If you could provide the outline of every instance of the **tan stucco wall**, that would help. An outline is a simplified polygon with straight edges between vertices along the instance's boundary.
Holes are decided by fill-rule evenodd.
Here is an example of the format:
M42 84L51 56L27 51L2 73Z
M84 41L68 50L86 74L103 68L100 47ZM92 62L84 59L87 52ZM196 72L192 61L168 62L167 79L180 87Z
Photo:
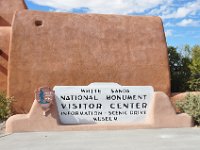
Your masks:
M11 25L14 13L18 10L27 9L26 5L24 1L25 0L0 0L0 26L9 26Z
M12 43L10 54L8 86L8 95L15 97L16 101L14 104L15 112L21 113L28 112L32 104L30 100L34 99L34 90L39 87L44 86L48 86L52 87L56 85L87 85L93 82L115 82L124 85L152 85L156 91L162 91L170 95L170 82L168 60L166 42L161 19L157 17L142 17L130 16L108 15L76 14L54 13L50 13L30 11L20 11L16 14L13 26ZM35 20L42 21L42 26L35 26Z

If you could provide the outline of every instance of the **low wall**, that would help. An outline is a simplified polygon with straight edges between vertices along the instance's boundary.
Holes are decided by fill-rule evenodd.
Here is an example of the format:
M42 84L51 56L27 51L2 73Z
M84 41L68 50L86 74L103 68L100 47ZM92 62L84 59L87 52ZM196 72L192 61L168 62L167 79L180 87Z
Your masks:
M85 124L77 125L79 124L73 125L62 125L58 116L58 113L55 102L53 104L50 110L46 116L43 115L43 111L39 103L34 99L32 107L28 114L23 114L15 115L9 118L6 123L6 133L21 132L31 132L36 131L34 132L43 131L57 131L88 130L109 130L118 129L118 130L138 128L172 128L185 127L189 127L193 126L192 118L186 114L181 114L177 115L171 104L168 96L162 92L155 92L152 100L150 104L150 109L148 112L146 120L144 122L136 123L132 122L132 123L124 123L101 124Z

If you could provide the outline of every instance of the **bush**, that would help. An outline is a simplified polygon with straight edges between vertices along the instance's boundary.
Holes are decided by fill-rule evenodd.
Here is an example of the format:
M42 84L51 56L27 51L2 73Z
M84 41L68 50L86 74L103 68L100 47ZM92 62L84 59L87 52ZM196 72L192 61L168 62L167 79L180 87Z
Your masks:
M190 89L193 91L200 91L200 77L196 79L190 79L192 80L188 81Z
M10 117L12 113L11 112L11 103L13 100L13 98L7 98L5 93L1 92L0 93L0 120L5 120L9 117Z
M180 112L189 114L193 119L195 124L196 125L200 125L200 95L188 94L185 98L176 102L176 105Z

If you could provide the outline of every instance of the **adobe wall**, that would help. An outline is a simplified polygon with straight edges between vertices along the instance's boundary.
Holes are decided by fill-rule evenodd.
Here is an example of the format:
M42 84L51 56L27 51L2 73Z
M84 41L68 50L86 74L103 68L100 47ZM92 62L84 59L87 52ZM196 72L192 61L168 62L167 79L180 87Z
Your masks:
M0 0L0 91L6 92L7 90L7 81L8 67L7 69L9 54L9 48L11 31L12 31L11 27L12 21L14 14L17 10L26 9L28 9L27 8L23 0Z
M87 85L93 82L115 82L124 85L152 85L156 91L162 91L170 95L170 80L168 59L166 42L161 19L157 17L128 16L112 15L79 14L57 13L53 13L30 11L20 11L16 14L13 26L12 39L12 45L10 53L8 88L8 95L15 97L16 101L13 106L15 112L20 113L28 112L32 104L34 97L34 90L39 87L44 86L48 86L52 87L56 85Z
M10 54L8 54L10 38L11 27L1 27L0 25L0 91L6 92L7 86L7 76L8 72L7 68L8 62L8 55Z
M9 26L11 25L14 13L18 10L27 9L26 5L24 1L25 0L0 0L0 26Z

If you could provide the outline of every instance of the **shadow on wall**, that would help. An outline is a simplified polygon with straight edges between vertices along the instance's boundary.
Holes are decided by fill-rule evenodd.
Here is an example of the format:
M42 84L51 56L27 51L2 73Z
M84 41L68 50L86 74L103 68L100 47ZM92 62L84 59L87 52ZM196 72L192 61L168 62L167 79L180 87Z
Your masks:
M1 48L0 51L0 56L3 57L7 62L8 60L8 56Z
M10 24L0 16L0 26L10 26Z
M1 65L0 66L0 72L4 74L5 75L7 75L7 69Z
M9 22L8 22L3 18L0 16L0 27L3 26L11 26ZM1 48L0 51L0 58L2 58L7 61L8 61L8 56ZM0 72L7 76L7 68L6 68L0 64Z
M0 50L0 57L7 61L8 61L8 56L1 48ZM0 64L0 72L7 76L7 68L6 68Z

